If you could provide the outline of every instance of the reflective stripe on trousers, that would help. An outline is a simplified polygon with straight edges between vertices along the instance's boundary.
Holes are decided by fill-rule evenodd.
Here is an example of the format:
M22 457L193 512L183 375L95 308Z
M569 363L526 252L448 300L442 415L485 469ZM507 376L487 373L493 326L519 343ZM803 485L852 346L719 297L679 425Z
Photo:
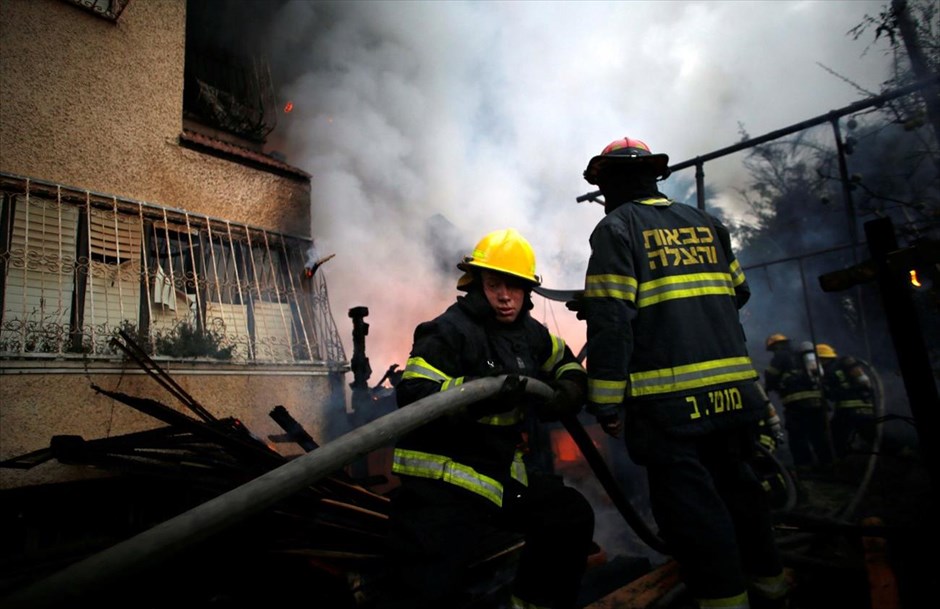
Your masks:
M396 448L393 453L392 469L393 473L439 480L452 484L479 495L502 507L503 487L501 483L491 477L481 474L471 467L453 461L450 457L418 451ZM516 451L510 472L511 477L526 486L528 481L521 451Z

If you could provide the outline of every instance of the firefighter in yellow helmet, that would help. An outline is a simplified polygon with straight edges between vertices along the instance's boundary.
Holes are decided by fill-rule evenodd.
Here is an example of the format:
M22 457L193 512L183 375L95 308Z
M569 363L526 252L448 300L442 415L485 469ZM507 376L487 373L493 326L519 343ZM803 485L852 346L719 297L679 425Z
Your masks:
M463 273L457 284L463 294L439 316L417 326L408 363L396 389L399 407L482 376L508 374L502 393L471 406L461 414L436 420L401 438L393 451L393 470L402 480L391 505L388 541L388 594L382 594L381 609L456 607L469 565L481 558L481 542L500 530L525 536L509 607L574 608L592 544L594 520L592 507L580 492L563 484L561 478L528 468L523 432L528 413L534 410L542 421L578 413L584 403L586 373L567 345L530 316L532 288L540 284L533 248L516 230L506 229L488 233L457 266ZM556 387L555 397L547 402L529 404L525 394L516 389L529 376Z
M777 392L782 405L791 456L798 472L806 473L815 468L825 469L831 466L833 459L832 447L829 429L827 404L824 398L812 343L808 342L797 351L792 347L789 339L781 334L771 334L767 340L767 348L772 354L771 362L764 373L765 385L768 392Z
M673 201L658 190L657 181L669 175L668 156L654 153L640 140L620 137L591 159L583 175L603 193L605 214L590 236L591 251L579 313L587 324L588 408L609 435L623 435L632 460L647 468L651 504L661 535L681 566L686 585L701 607L782 606L787 590L774 538L767 496L751 465L760 420L768 414L747 349L738 311L750 294L741 268L732 251L729 232L718 219L701 210Z
M823 369L823 389L825 396L833 406L833 415L830 423L833 446L836 456L841 459L849 455L856 440L861 440L869 451L874 443L875 431L872 381L861 362L854 357L845 355L839 356L830 344L821 343L816 346L816 352Z

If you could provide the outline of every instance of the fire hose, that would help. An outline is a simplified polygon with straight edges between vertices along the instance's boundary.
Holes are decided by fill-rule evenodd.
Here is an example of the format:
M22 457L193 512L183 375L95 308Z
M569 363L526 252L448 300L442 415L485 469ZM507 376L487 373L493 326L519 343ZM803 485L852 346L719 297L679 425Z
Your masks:
M479 379L427 397L357 428L248 482L104 550L81 560L47 577L17 590L0 602L5 609L36 608L73 605L90 594L101 590L107 583L141 571L272 506L335 472L359 457L388 444L403 435L442 416L455 413L465 406L495 395L501 388L506 376ZM530 378L524 388L525 392L544 399L552 398L553 391L549 386Z
M562 423L581 451L596 477L621 515L642 541L658 552L665 554L670 553L664 541L651 530L624 494L618 483L597 449L593 441L576 416L566 416L561 418Z
M490 397L498 392L506 379L504 375L478 379L425 398L355 429L238 487L18 590L2 600L5 609L51 607L74 603L103 588L108 583L139 572L272 506L338 470L361 456L388 444L403 435L442 416L455 413L465 406ZM665 552L665 545L646 525L625 496L585 430L575 416L569 416L562 421L616 507L642 540L658 551ZM553 390L542 382L529 378L524 386L525 392L544 399L552 398Z

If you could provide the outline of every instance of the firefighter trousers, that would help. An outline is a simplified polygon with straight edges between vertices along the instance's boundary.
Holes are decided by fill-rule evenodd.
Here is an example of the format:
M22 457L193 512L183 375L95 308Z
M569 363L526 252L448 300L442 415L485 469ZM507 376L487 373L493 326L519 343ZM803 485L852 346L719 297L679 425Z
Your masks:
M818 466L829 466L833 461L833 452L831 440L827 409L823 407L786 406L784 410L784 421L792 457L795 466L799 468Z
M699 600L730 599L754 590L753 582L768 579L782 582L782 566L775 542L768 499L748 460L754 452L756 431L750 427L716 431L697 437L682 437L671 435L639 418L627 427L626 440L632 460L647 467L651 508L661 534L681 568L683 579L692 595Z
M512 594L539 607L569 609L575 607L581 580L592 545L594 522L593 508L579 491L563 485L561 478L529 473L528 487L506 487L502 507L468 491L444 482L404 476L391 505L380 609L425 609L458 606L466 600L467 587L472 587L474 574L471 566L505 545L500 540L524 540L511 588Z

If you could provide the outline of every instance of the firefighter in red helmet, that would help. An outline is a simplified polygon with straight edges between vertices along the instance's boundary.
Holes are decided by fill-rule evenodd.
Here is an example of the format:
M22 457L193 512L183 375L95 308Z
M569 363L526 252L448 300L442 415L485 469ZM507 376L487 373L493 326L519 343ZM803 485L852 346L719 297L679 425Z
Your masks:
M605 216L593 230L583 298L576 305L587 326L588 409L610 436L624 435L631 460L647 468L651 506L662 537L681 566L686 586L700 607L784 607L787 588L774 538L767 497L749 462L755 450L759 421L766 415L766 402L757 384L758 375L751 362L738 312L750 295L744 274L732 251L729 232L718 219L701 210L671 200L658 190L657 181L669 176L668 155L653 153L643 141L626 137L612 142L588 163L583 178L598 186L604 198Z
M574 609L592 543L594 511L583 495L556 476L539 472L528 465L522 432L531 409L542 421L575 414L583 407L587 375L567 345L531 316L531 290L540 283L531 246L516 230L504 229L487 234L457 267L464 272L456 287L466 293L435 319L417 325L407 366L396 390L399 408L436 393L453 389L476 377L506 374L505 392L473 405L460 414L436 420L400 438L393 452L393 472L400 476L401 485L393 497L390 512L386 577L389 587L379 600L381 609L436 609L458 606L467 568L480 557L481 541L504 532L522 534L524 542L508 607ZM511 389L509 379L538 378L557 388L553 400L529 405L525 394Z

